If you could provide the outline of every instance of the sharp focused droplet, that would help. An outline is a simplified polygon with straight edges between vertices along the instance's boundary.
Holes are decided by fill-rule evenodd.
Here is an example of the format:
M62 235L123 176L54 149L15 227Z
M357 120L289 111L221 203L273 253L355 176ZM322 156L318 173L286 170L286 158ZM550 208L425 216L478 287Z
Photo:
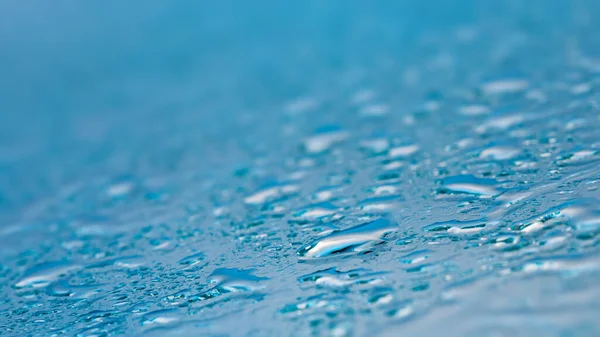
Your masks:
M374 244L381 242L384 236L389 233L397 230L397 226L394 222L380 217L379 219L369 222L347 229L333 233L315 241L307 246L298 251L298 255L303 258L316 258L329 256L337 254L360 252L366 250Z
M471 175L462 175L444 179L442 182L442 187L438 189L438 193L445 194L449 193L454 194L470 194L485 197L492 197L501 193L500 190L495 186L499 183L493 179L478 178Z

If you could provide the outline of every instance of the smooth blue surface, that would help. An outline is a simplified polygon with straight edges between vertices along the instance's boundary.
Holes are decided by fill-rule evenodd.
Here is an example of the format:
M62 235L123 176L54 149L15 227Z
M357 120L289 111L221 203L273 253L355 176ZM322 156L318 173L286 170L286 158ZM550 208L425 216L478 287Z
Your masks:
M8 336L284 336L288 335L361 336L599 336L600 277L600 50L598 1L388 1L373 3L348 1L258 2L145 1L137 4L120 1L1 2L0 13L0 334Z

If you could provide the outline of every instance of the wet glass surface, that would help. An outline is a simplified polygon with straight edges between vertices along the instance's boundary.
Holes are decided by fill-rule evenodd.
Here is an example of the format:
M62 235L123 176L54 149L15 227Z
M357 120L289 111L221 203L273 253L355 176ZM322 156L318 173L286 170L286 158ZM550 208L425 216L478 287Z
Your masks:
M539 336L600 336L600 201L600 3L593 1L540 1L455 1L358 3L354 2L243 2L218 4L149 2L139 8L124 2L2 2L0 9L0 221L0 334L8 336Z

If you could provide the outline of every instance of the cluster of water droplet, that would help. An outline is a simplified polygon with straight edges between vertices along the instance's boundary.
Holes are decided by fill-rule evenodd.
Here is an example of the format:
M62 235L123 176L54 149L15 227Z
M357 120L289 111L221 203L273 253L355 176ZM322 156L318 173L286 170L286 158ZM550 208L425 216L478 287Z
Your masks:
M600 288L595 281L600 274L600 62L575 49L569 58L547 54L548 60L523 61L521 73L491 77L496 69L527 55L527 40L547 53L557 44L568 44L564 37L531 36L473 26L442 34L420 37L427 56L408 66L383 61L374 68L351 69L335 75L338 85L279 105L268 124L259 116L238 122L245 128L257 128L232 135L235 144L218 154L193 142L191 150L203 149L203 156L235 156L235 167L217 161L185 163L185 154L168 156L187 143L183 141L156 149L162 155L140 154L144 161L125 176L74 176L73 183L61 186L47 199L40 197L0 228L0 239L11 248L0 254L1 328L7 335L22 336L205 335L387 335L526 336L534 332L549 335L592 335L600 330L596 316L600 307ZM401 68L394 80L371 78L363 74ZM164 160L173 162L150 175L147 167Z

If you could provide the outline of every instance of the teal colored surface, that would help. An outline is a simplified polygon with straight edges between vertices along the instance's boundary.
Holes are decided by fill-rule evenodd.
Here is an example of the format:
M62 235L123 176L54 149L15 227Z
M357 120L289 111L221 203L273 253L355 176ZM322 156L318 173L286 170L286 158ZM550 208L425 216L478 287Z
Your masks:
M596 1L440 1L348 1L258 2L66 1L2 2L0 14L0 336L600 336L600 200L600 3Z

